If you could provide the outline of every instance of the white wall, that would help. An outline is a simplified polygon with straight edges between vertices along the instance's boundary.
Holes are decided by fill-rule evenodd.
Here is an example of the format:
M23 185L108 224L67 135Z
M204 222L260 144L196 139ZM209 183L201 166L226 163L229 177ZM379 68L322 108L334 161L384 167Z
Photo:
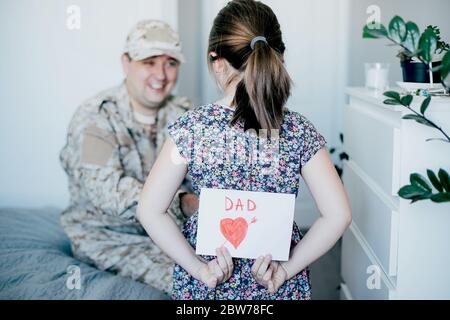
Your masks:
M211 74L209 72L206 61L207 57L205 55L207 51L209 34L212 26L213 21L218 13L228 2L227 0L202 0L202 6L201 19L202 23L201 28L201 37L200 42L201 52L203 56L200 73L202 86L202 104L206 104L215 101L219 98L221 94L216 85Z
M2 48L0 52L0 144L1 148L0 169L0 206L39 206L52 205L62 207L68 204L68 194L66 177L59 163L58 155L65 142L66 131L70 119L77 106L85 99L110 86L118 84L122 79L120 64L120 56L127 33L138 20L145 18L157 18L165 20L177 28L177 0L70 0L1 0L0 5L0 41ZM66 27L67 9L70 5L77 5L81 10L81 30L70 30Z
M201 51L202 47L202 7L203 5L202 0L178 0L178 9L179 13L178 17L179 31L182 42L183 51L186 58L186 63L182 64L179 75L178 88L178 94L186 96L192 101L194 105L201 105L203 100L202 95L203 90L202 85L202 78L200 74L201 69L206 60L204 52Z
M417 23L422 32L429 25L436 25L440 27L443 39L447 42L450 42L450 0L430 0L426 1L420 0L350 0L351 3L350 8L350 23L349 60L349 85L358 86L364 85L364 62L386 62L391 64L391 70L390 77L391 85L395 85L395 81L402 81L402 76L399 59L396 56L399 48L387 46L388 42L384 40L372 40L362 39L362 29L369 15L365 12L370 5L376 5L380 7L382 23L387 27L392 17L399 15L407 21L409 20Z

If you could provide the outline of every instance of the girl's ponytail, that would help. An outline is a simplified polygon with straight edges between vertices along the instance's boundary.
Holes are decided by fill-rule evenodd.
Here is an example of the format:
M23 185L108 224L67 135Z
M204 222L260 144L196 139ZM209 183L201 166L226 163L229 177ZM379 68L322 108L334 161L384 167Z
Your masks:
M233 0L228 3L219 13L215 19L210 33L208 53L215 52L218 57L226 59L239 74L242 80L238 83L234 99L234 104L236 108L232 123L242 120L246 129L279 129L282 123L283 115L283 109L290 95L291 87L291 80L284 66L283 59L285 48L279 23L273 11L266 5L260 2L252 0Z
M286 103L290 95L291 85L291 79L284 66L282 55L276 51L263 41L257 41L244 66L245 69L242 81L239 84L235 96L236 111L234 116L232 122L242 119L244 120L246 129L250 128L259 129L280 129L283 117L283 107Z

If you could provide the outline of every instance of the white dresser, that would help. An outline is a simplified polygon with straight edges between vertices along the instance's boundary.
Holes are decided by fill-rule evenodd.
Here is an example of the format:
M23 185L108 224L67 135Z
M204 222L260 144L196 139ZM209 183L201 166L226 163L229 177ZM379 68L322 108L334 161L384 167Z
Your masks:
M410 111L400 106L389 106L383 104L385 97L367 91L363 88L348 88L349 104L345 107L344 126L344 150L349 154L350 160L345 163L343 181L350 200L353 214L353 223L343 237L341 271L343 282L341 286L341 299L450 299L450 203L440 204L424 201L413 204L396 196L400 187L409 184L409 175L414 172L420 173L425 176L428 168L437 173L440 167L450 173L450 144L435 141L425 142L429 138L441 138L435 130L418 124L413 121L400 119ZM430 119L450 133L450 98L434 98L426 114ZM419 107L424 98L416 97L413 106Z

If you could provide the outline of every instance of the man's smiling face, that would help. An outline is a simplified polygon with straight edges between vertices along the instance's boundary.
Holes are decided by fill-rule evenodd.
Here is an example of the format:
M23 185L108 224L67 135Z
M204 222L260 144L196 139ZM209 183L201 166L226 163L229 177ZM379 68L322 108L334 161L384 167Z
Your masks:
M137 61L130 60L128 56L124 54L122 61L126 77L126 81L128 90L133 99L144 107L151 108L159 105L171 92L175 86L177 81L180 63L175 59L166 55L154 56L143 60Z

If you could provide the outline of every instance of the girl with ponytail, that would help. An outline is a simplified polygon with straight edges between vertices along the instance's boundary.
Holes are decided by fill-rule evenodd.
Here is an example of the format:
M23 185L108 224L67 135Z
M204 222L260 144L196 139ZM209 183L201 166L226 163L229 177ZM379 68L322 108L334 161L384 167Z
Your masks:
M268 6L253 0L232 0L220 11L215 19L210 33L208 49L208 65L224 95L220 101L192 109L168 127L169 136L145 184L137 210L138 219L156 244L174 261L173 299L236 299L245 300L278 299L291 300L310 299L311 291L308 266L332 248L351 222L351 212L343 186L326 149L325 139L304 116L287 108L286 104L291 92L292 83L284 63L285 46L277 18ZM188 172L195 192L198 196L201 188L230 189L262 192L298 194L300 175L304 179L318 206L321 215L303 238L297 226L293 225L290 258L285 262L272 261L270 254L253 259L232 258L225 247L218 248L215 256L195 256L198 215L190 216L181 232L166 211L174 195ZM259 131L259 140L270 141L271 148L254 147L255 131Z

